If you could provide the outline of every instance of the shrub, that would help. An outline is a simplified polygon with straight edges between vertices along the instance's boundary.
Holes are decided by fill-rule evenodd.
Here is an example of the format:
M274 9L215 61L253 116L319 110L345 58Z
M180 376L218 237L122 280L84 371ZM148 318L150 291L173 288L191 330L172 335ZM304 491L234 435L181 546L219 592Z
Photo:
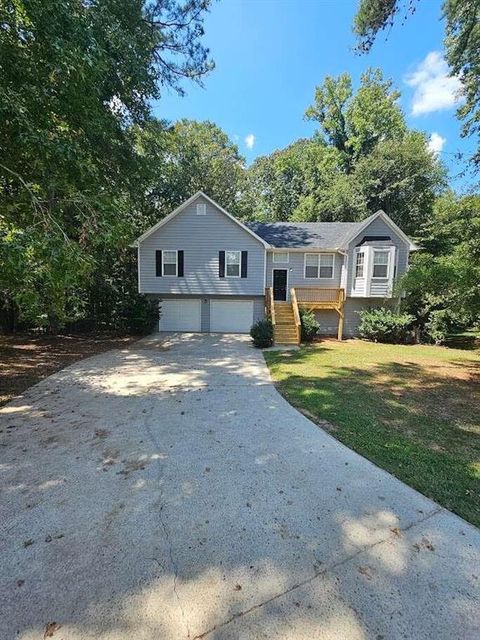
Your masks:
M438 309L430 312L429 318L424 327L426 337L436 344L439 345L444 343L448 335L454 328L454 322L449 311L445 309Z
M314 314L312 311L304 309L300 309L301 327L301 335L302 341L307 342L311 342L315 336L318 332L320 327Z
M273 327L272 322L268 319L266 319L257 321L251 328L250 335L252 338L254 346L258 348L264 348L272 346L273 342Z
M383 308L377 309L369 309L358 312L361 319L359 327L359 332L362 338L376 342L395 343L404 343L410 341L412 337L412 325L415 319L412 315L405 313L395 313L390 310Z

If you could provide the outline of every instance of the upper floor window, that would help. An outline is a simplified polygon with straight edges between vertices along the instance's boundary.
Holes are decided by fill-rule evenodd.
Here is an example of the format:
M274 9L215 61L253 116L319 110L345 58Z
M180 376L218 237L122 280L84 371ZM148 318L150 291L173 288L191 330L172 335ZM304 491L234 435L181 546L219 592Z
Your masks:
M305 278L317 278L332 279L334 271L334 254L315 254L307 253L305 256Z
M355 273L355 277L358 278L363 278L364 276L365 254L363 251L359 251L356 255Z
M167 250L162 252L163 261L162 268L162 272L164 276L177 276L177 250Z
M197 203L196 208L196 214L199 215L206 215L206 204L204 203Z
M225 257L226 277L240 277L241 253L240 251L225 251Z
M374 250L373 261L373 269L372 278L388 278L389 266L390 251Z
M288 263L289 261L289 253L287 252L274 252L273 255L273 262L276 263Z

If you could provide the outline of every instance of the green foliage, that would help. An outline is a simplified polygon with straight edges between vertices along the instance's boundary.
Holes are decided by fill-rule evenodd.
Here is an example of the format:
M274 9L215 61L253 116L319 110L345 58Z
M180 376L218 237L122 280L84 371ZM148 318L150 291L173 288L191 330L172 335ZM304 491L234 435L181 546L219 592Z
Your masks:
M409 132L397 140L382 140L369 155L364 156L358 161L352 177L364 197L369 211L373 212L383 209L405 233L414 236L418 234L422 225L427 223L431 215L435 198L445 182L445 168L433 158L428 148L425 136L418 132Z
M371 152L380 140L391 140L401 138L406 130L404 116L398 104L399 92L392 89L392 80L384 80L381 69L370 69L362 75L359 90L354 94L350 75L345 73L336 79L328 76L322 85L317 87L315 93L315 103L305 111L307 119L317 121L320 126L319 135L338 150L341 155L344 167L348 173L357 159Z
M400 282L400 286L406 293L405 303L407 310L415 315L421 334L435 341L443 341L446 332L454 328L460 328L477 325L480 320L480 196L455 197L452 193L447 193L436 201L432 219L423 227L421 240L426 250L413 256L410 268Z
M317 334L319 330L320 326L314 314L311 310L304 309L300 309L301 329L301 334L302 342L311 342Z
M252 326L250 331L250 335L253 341L254 346L258 348L266 348L272 346L273 342L273 327L272 322L268 319L264 319L258 321Z
M445 38L444 42L446 58L451 70L451 74L459 78L463 86L464 101L457 111L458 118L463 121L462 135L466 137L476 135L478 140L480 129L480 0L444 0L442 7L442 16L445 20ZM359 52L369 52L379 32L392 27L398 15L404 13L403 22L408 15L415 13L417 0L361 0L354 22L354 31L359 38L358 47ZM480 151L477 143L477 149L470 160L477 171L480 167Z
M250 196L255 217L268 220L327 221L354 221L361 220L382 208L406 233L417 234L431 214L435 197L445 186L445 168L428 150L428 141L422 133L408 130L403 113L398 104L399 93L394 89L390 80L385 80L377 68L363 73L358 91L354 91L351 77L347 73L337 78L328 77L315 91L315 103L306 111L306 118L317 121L320 127L313 139L297 141L285 149L256 160L248 171Z
M42 326L54 330L68 322L76 322L87 313L89 295L102 275L115 291L112 275L103 271L105 252L116 254L119 261L136 231L143 227L143 204L150 171L149 159L137 151L134 132L148 120L151 100L160 97L161 85L182 92L183 78L198 80L213 67L201 42L203 16L209 0L193 0L183 5L171 0L144 3L136 0L110 0L103 2L36 0L3 2L0 7L0 148L0 196L1 224L0 283L2 303L27 326Z
M359 326L359 332L361 337L369 341L388 343L404 343L412 340L412 327L415 317L406 313L395 313L389 309L381 308L377 309L368 309L358 312L361 319Z

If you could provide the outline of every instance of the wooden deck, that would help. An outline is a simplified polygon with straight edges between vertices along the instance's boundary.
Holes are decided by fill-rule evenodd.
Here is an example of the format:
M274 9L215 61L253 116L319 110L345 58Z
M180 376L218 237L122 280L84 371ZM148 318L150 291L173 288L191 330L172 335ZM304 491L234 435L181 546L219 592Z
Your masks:
M343 340L345 289L339 288L295 287L290 289L290 302L279 302L274 300L273 287L267 287L265 293L265 302L267 317L271 318L274 329L275 342L294 342L299 345L301 338L301 326L299 310L303 308L313 311L320 310L335 310L338 315L338 329L337 336L338 340ZM279 318L279 311L282 315L281 325L277 326ZM287 318L290 325L290 332L285 326ZM292 311L287 312L285 307L289 307Z

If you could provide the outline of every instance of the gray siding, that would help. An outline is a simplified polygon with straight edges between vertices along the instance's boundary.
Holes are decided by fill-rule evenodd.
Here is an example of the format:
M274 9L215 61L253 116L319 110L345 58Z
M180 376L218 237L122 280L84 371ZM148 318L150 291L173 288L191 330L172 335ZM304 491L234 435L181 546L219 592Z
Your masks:
M341 269L343 262L343 255L336 252L334 260L334 275L333 279L326 279L322 278L318 279L308 278L304 278L304 252L289 252L289 263L273 263L273 251L267 251L267 271L266 278L267 286L272 286L273 268L288 269L288 290L292 287L307 287L336 288L340 287L341 273ZM323 253L319 251L312 251L308 253ZM326 254L332 252L322 252Z
M232 295L264 295L265 252L263 244L203 198L199 197L171 220L140 243L139 252L139 289L140 293L207 294ZM218 253L222 250L233 250L248 251L248 278L220 278L218 272ZM166 250L184 250L184 277L156 277L155 253L157 249ZM206 216L196 216L196 202L204 202L206 206Z
M354 268L354 249L362 240L363 236L390 236L391 241L378 243L379 246L390 246L394 245L396 247L395 258L395 271L394 280L396 280L405 273L408 267L409 249L409 245L393 231L391 227L384 222L384 220L378 218L373 221L359 234L349 243L348 252L348 260L347 283L346 293L347 297L352 295ZM381 296L387 294L387 286L386 282L376 281L372 280L371 287L371 295ZM370 243L378 246L376 243Z
M393 300L387 301L376 298L349 298L345 301L344 308L344 328L343 332L345 337L354 337L358 335L358 327L360 318L357 312L361 310L366 309L382 307L392 307ZM338 326L338 314L334 311L316 311L315 315L320 325L319 335L337 336Z

